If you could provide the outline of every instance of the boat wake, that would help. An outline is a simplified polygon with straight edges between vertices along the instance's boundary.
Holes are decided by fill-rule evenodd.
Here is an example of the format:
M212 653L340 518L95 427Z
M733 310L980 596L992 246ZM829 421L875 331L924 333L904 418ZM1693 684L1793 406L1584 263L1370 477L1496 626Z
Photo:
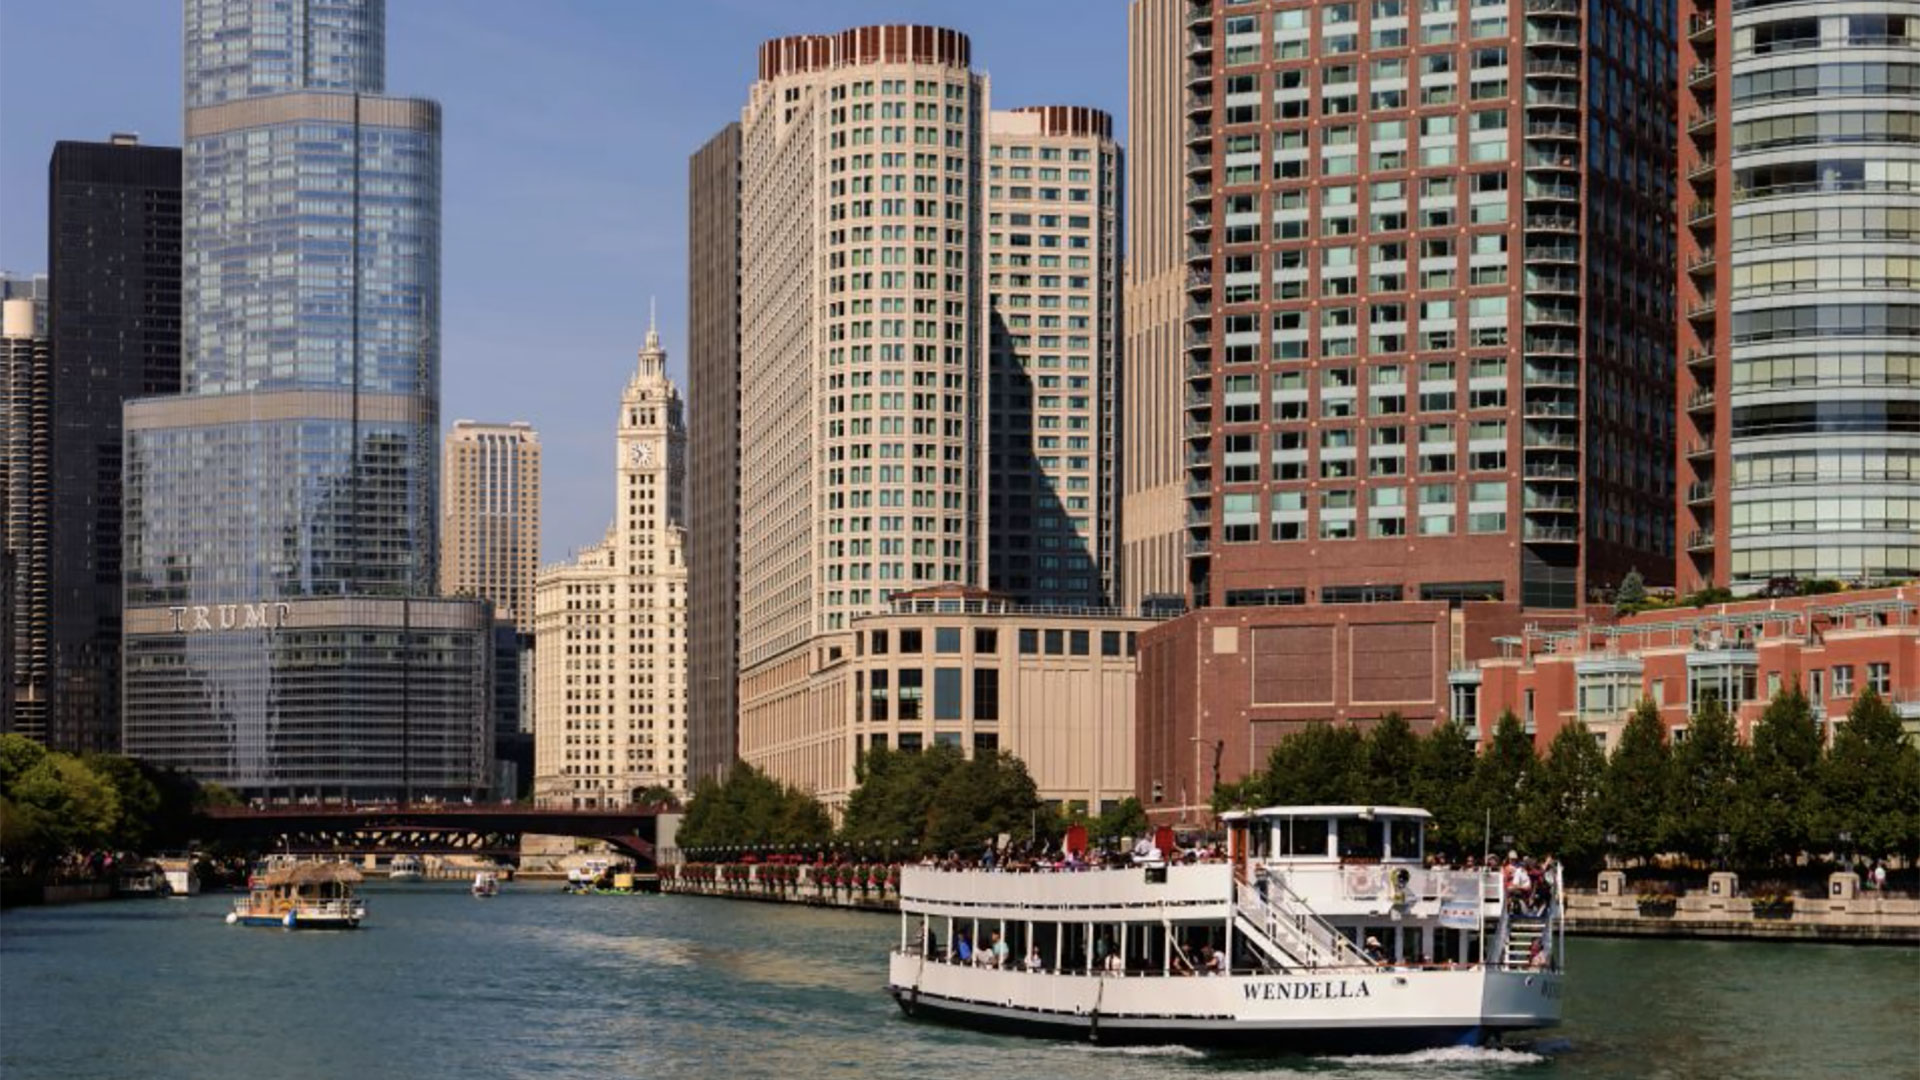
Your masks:
M1204 1058L1208 1056L1203 1050L1181 1045L1097 1046L1082 1044L1071 1044L1075 1051L1083 1053L1137 1057L1194 1059Z
M1401 1054L1383 1055L1351 1055L1332 1057L1325 1060L1349 1066L1387 1067L1385 1068L1436 1066L1444 1068L1479 1068L1487 1066L1516 1067L1541 1063L1547 1060L1545 1056L1531 1051L1506 1048L1460 1046L1428 1049Z

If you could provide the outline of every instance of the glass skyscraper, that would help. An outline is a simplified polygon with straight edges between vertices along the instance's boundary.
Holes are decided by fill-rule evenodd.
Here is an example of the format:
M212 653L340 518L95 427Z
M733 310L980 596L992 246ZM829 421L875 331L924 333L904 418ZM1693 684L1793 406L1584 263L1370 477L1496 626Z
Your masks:
M132 402L126 410L126 749L250 791L272 794L466 791L486 785L489 620L484 604L430 599L436 581L440 112L436 102L384 96L384 2L375 0L186 0L182 395Z

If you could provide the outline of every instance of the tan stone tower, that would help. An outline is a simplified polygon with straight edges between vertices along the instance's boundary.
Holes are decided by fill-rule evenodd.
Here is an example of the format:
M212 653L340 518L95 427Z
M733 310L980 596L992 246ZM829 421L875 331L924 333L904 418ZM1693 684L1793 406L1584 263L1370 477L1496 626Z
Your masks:
M658 786L683 794L687 789L686 695L685 432L681 394L665 373L666 354L652 328L622 398L616 442L616 508L606 538L568 563L543 569L536 585L535 799L551 805L581 806L621 805Z

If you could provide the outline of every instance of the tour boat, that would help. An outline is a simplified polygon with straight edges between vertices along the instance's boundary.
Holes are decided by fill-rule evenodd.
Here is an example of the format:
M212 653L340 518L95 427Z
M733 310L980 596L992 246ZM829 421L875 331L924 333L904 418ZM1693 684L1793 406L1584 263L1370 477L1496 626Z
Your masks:
M201 889L201 882L197 875L191 857L161 858L156 860L156 865L163 875L167 890L167 895L174 898L184 898L198 895Z
M1115 1044L1169 1044L1304 1053L1391 1052L1489 1042L1506 1033L1554 1025L1560 1020L1564 929L1558 868L1541 871L1539 888L1519 889L1498 866L1466 871L1426 867L1423 844L1429 814L1421 809L1353 806L1283 806L1221 815L1229 835L1224 861L1149 861L1112 869L1028 872L905 867L900 879L901 941L890 957L889 990L905 1014L985 1029Z
M490 898L499 894L499 883L497 874L492 871L483 870L476 873L471 889L472 894L477 898Z
M423 864L417 856L402 854L393 857L389 865L388 881L397 882L419 881L424 878Z
M250 879L249 895L236 901L227 923L254 926L281 926L287 929L357 929L366 914L366 900L355 896L355 887L363 880L359 871L343 863L306 862L278 865Z

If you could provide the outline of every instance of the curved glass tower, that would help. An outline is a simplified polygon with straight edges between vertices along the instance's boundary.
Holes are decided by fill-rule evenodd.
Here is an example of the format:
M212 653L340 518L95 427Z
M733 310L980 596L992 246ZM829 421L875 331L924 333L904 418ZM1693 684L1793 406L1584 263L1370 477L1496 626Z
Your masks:
M1884 580L1920 574L1920 255L1920 79L1912 62L1920 42L1920 11L1903 4L1838 2L1756 3L1719 1L1694 4L1684 30L1683 172L1693 189L1682 219L1687 323L1682 329L1683 500L1681 584L1757 589L1776 579Z
M474 661L484 683L485 613L478 605L424 600L435 587L439 321L440 108L432 101L384 96L383 0L185 0L183 395L131 403L126 412L127 749L251 790L471 789L479 753L458 699L434 703L432 721L418 723L428 685L465 696ZM452 668L426 680L415 662L423 604L435 607L437 631L477 635L419 655ZM359 662L391 665L392 671L354 671ZM390 682L399 700L378 700Z

